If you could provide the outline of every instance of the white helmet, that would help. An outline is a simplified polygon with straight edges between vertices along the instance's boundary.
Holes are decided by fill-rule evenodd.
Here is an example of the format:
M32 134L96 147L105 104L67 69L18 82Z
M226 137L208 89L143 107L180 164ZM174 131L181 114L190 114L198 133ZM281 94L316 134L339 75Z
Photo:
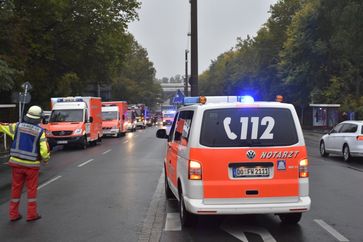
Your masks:
M41 107L37 106L31 106L28 110L27 114L25 115L29 118L34 119L41 119L43 115L43 111L42 111Z

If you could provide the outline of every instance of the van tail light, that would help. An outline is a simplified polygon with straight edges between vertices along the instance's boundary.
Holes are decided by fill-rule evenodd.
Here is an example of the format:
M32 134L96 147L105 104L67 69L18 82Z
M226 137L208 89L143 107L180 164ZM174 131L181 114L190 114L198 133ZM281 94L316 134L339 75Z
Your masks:
M202 169L201 164L197 161L190 160L188 170L189 170L188 175L189 180L201 180L202 178Z
M305 178L309 177L308 164L308 159L304 159L299 162L299 177L301 178Z
M363 141L363 135L358 135L356 138L356 140L361 141Z

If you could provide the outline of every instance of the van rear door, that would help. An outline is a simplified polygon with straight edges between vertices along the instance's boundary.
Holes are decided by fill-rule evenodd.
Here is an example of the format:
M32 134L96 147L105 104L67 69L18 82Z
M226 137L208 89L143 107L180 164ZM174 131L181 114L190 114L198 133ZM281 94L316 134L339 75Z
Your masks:
M227 199L240 202L236 199L244 199L255 203L274 202L290 202L298 200L299 192L299 161L306 158L305 146L300 144L297 130L291 110L287 108L238 107L234 108L212 109L204 111L199 143L201 147L191 149L190 157L202 163L202 176L205 199Z

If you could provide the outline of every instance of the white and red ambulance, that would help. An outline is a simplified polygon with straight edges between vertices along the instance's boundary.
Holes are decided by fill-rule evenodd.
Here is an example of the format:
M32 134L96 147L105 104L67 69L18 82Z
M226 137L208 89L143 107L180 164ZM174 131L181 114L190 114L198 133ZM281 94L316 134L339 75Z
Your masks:
M219 97L185 98L185 104L194 104L180 108L177 112L169 133L164 129L159 129L156 137L167 139L167 151L164 162L165 180L165 191L168 198L175 196L179 201L179 208L182 226L193 225L198 215L243 214L278 214L282 223L299 223L303 212L310 210L308 158L302 130L294 107L290 104L275 102L256 102L250 97L227 96Z
M102 102L102 121L103 135L108 136L113 136L117 137L124 136L127 130L127 117L128 105L126 101L112 101L108 102Z
M102 128L101 97L56 97L51 99L51 109L52 109L48 124L46 126L46 136L51 147L58 145L75 145L85 149L89 143L95 144L101 141L103 135Z

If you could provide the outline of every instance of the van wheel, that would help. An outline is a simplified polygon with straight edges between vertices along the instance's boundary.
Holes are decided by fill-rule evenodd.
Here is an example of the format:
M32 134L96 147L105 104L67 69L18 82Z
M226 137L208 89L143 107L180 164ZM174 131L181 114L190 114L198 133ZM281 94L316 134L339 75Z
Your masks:
M303 213L287 213L285 214L279 214L279 217L282 223L285 224L296 224L301 220L302 214Z
M170 199L174 197L174 196L169 186L167 178L166 171L164 171L165 175L165 183L164 187L165 189L165 193L166 199Z
M87 138L85 137L84 136L80 145L81 149L85 150L86 148L87 150Z
M179 210L181 225L185 227L190 227L194 226L197 222L197 217L196 215L191 213L186 210L183 195L182 191L180 188L179 195Z
M351 156L349 147L346 143L343 147L343 158L345 162L346 162L350 161L352 157Z
M322 157L326 157L330 154L326 152L325 145L324 141L321 141L320 144L320 153Z

